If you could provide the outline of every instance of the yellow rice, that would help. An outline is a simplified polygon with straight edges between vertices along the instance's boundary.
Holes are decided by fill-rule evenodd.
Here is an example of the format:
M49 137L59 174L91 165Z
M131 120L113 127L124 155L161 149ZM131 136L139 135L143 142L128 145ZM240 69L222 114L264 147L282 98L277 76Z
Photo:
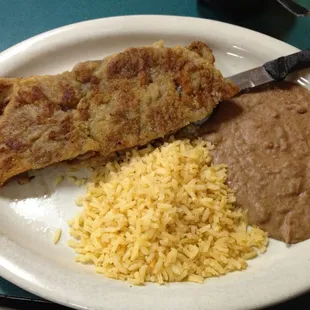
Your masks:
M57 229L55 233L54 234L53 239L53 243L56 244L58 243L61 237L62 231L61 229Z
M184 140L170 141L155 149L151 145L141 150L133 149L121 159L111 162L95 172L92 182L87 185L87 194L78 200L84 211L69 222L71 236L75 237L68 243L77 253L76 262L95 264L95 271L113 279L126 280L134 284L142 284L147 281L160 283L176 281L189 281L202 283L205 278L223 275L232 271L246 269L248 260L257 256L257 251L265 252L268 241L266 233L255 227L248 228L246 214L235 206L235 195L225 182L227 177L225 165L213 165L209 152L212 148L212 144L199 139L194 141Z

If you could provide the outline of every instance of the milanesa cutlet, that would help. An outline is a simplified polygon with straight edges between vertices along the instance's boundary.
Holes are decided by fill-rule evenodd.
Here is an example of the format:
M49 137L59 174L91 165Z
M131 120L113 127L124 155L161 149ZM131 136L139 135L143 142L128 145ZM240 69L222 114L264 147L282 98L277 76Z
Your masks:
M72 71L52 76L34 76L27 78L0 78L0 185L14 176L32 169L39 169L52 164L85 156L110 157L114 152L144 144L178 130L187 125L208 116L219 102L230 98L238 92L237 86L222 77L221 73L214 67L214 59L211 49L202 42L193 42L189 46L168 48L161 45L128 49L123 52L99 61L89 61L77 64Z

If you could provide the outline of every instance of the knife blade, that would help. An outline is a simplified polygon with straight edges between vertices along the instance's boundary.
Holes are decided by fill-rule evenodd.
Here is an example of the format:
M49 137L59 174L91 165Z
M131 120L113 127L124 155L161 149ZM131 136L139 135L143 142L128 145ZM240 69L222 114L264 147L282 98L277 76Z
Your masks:
M296 16L299 17L306 16L310 16L310 10L291 0L277 0L281 5Z
M227 78L236 84L237 84L240 90L243 90L251 88L267 83L274 81L274 79L269 74L264 67L265 66L260 66L232 76L231 76Z
M238 74L231 76L227 78L235 83L239 87L240 91L252 88L268 83L283 80L287 77L287 75L297 70L301 69L310 68L310 48L302 51L286 56L281 57L266 63L262 66L254 68ZM208 118L208 117L193 123L197 126L201 126Z

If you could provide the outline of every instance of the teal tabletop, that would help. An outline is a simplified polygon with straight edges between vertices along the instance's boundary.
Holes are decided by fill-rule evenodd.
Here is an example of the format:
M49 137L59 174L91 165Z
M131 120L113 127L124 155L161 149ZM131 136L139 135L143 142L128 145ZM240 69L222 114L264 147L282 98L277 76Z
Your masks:
M0 52L21 41L48 30L65 25L81 21L111 16L141 14L156 14L189 16L213 19L235 24L261 32L281 40L302 49L310 48L310 17L296 17L282 8L275 0L265 0L265 6L258 10L244 14L233 14L210 8L201 1L189 0L84 0L0 0ZM9 304L7 299L2 296L37 299L35 296L20 289L0 277L0 307L5 306L25 308L18 303ZM274 308L273 309L310 309L310 293ZM310 0L300 0L296 2L310 8Z

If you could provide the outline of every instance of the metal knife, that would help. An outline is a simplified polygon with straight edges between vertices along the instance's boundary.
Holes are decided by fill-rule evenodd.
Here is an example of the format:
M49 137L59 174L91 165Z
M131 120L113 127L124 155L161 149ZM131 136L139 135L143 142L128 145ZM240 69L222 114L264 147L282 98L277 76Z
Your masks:
M281 5L296 16L299 17L307 16L310 17L310 10L306 8L291 0L277 0Z
M266 63L262 66L254 68L244 72L228 77L227 78L232 81L239 86L240 90L241 91L271 82L283 80L287 77L287 75L297 70L301 69L310 68L310 48L302 51L270 61ZM200 126L208 119L206 118L201 120L194 123L194 125Z
M240 90L251 88L264 84L275 81L279 81L285 79L287 75L297 70L301 69L310 68L310 48L299 52L270 61L266 63L262 66L254 68L244 72L228 77L228 79L232 81L239 86Z

